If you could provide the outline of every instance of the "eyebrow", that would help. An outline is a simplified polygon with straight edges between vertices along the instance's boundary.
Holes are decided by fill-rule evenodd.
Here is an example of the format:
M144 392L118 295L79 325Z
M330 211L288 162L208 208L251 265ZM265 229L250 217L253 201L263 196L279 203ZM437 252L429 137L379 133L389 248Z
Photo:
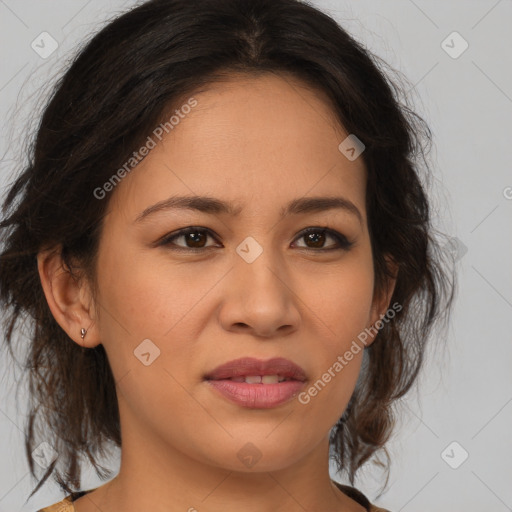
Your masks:
M135 222L139 222L156 212L173 209L180 209L193 210L209 214L226 214L237 217L242 210L242 206L237 206L233 203L206 196L174 196L159 202L147 208L138 215ZM281 209L280 218L295 214L311 213L335 209L341 209L356 216L361 224L363 223L362 215L354 203L343 197L306 197L293 200Z

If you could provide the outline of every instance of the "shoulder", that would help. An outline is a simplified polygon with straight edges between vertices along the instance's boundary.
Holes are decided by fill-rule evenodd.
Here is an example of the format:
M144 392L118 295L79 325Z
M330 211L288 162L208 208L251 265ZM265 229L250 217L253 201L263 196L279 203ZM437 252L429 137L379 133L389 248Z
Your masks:
M359 504L365 507L368 512L391 512L386 509L380 508L370 503L368 499L362 492L355 488L350 486L341 484L333 480L334 484L345 494L351 498Z
M36 512L75 512L74 505L73 507L71 496L67 496L66 498L59 502L39 510Z
M36 512L75 512L74 504L72 503L80 497L96 489L89 489L89 490L73 492L57 503L41 509Z
M360 491L353 487L340 484L337 482L333 481L336 486L345 494L366 508L367 508L368 512L391 512L386 509L380 508L371 504L365 495ZM74 493L68 496L59 502L39 510L36 512L75 512L73 502L79 497L89 491L83 491L78 493Z

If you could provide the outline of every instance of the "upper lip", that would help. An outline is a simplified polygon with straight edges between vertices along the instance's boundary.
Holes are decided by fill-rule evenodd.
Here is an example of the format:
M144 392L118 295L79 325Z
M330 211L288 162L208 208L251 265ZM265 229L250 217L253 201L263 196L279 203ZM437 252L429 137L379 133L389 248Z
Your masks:
M214 380L227 379L236 377L253 376L277 375L301 381L306 381L306 376L305 372L301 367L289 360L284 358L274 358L267 360L261 360L249 357L246 357L233 360L219 366L205 376L206 380Z

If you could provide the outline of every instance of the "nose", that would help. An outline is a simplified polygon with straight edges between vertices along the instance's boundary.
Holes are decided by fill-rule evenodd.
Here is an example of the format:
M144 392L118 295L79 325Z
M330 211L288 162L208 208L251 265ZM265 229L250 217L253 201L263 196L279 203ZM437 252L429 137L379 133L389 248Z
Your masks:
M232 332L240 332L263 338L272 338L289 334L297 330L301 318L298 306L299 299L293 290L293 280L274 254L269 250L263 250L260 256L250 263L235 254L234 267L228 274L223 284L222 302L219 314L219 320L225 330Z

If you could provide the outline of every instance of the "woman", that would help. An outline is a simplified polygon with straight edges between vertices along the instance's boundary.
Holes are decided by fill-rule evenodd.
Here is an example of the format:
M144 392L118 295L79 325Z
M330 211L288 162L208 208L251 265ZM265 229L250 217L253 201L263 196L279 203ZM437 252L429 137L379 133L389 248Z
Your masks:
M399 99L399 90L379 69L374 58L328 16L298 0L149 0L110 23L83 48L57 86L43 116L28 166L6 195L2 228L6 231L0 271L0 296L6 311L7 344L12 347L15 326L28 313L33 326L27 358L32 402L25 440L31 473L36 476L34 456L46 461L44 474L31 495L51 476L69 496L43 511L183 511L379 511L353 484L357 470L374 455L383 454L393 427L392 405L415 383L432 327L451 304L453 288L433 235L428 202L420 173L423 136L428 140L428 129ZM98 461L110 445L121 448L121 470L112 480L94 489L81 490L80 457L86 455L102 479L109 475ZM329 477L330 453L353 485L340 485Z

